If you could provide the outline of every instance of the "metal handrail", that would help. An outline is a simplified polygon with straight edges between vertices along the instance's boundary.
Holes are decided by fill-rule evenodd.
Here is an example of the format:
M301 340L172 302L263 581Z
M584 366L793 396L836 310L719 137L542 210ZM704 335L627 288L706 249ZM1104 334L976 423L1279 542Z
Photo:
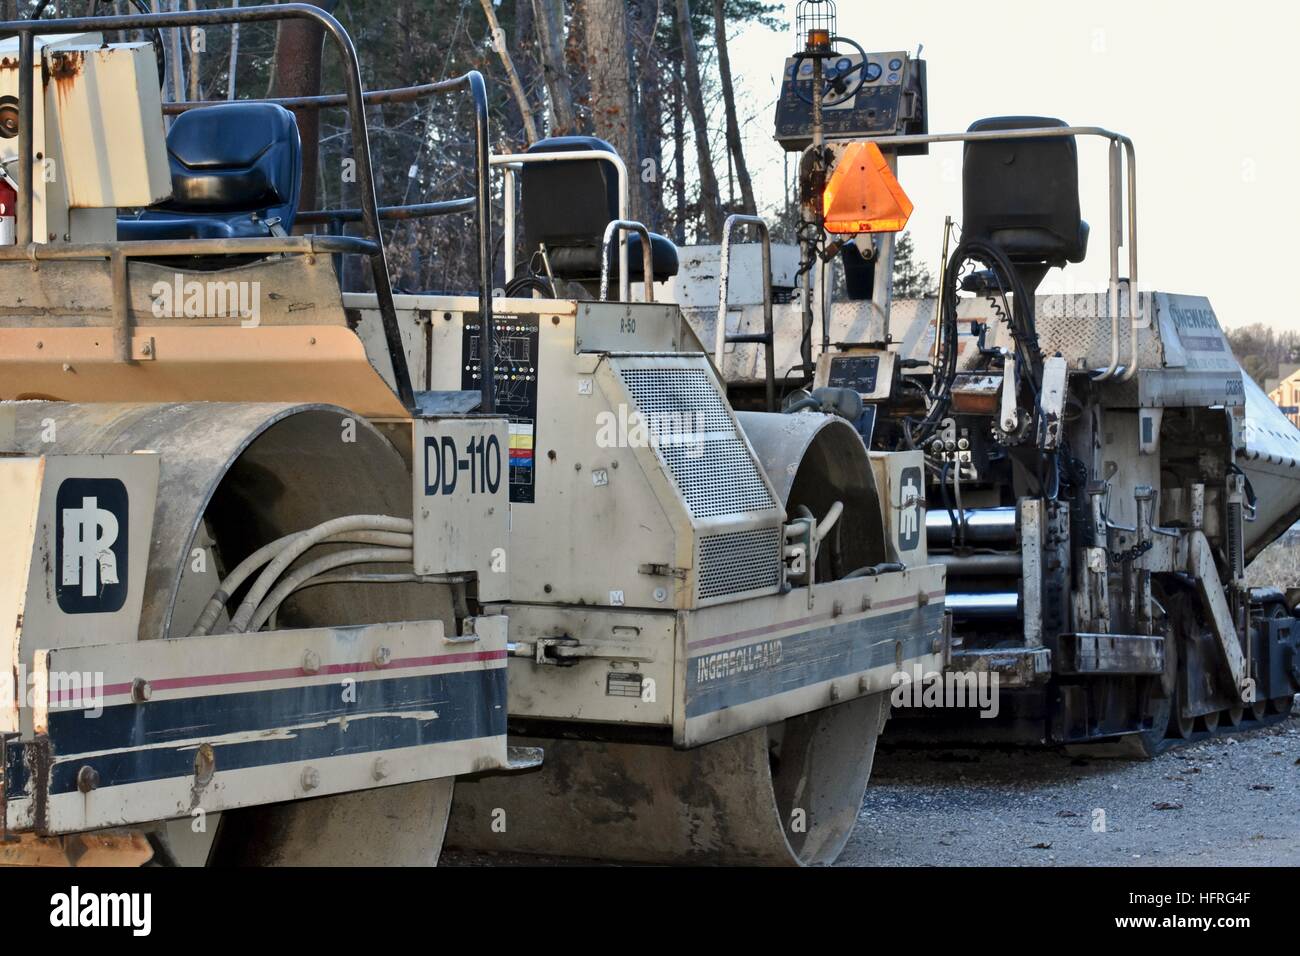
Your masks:
M303 255L345 253L370 254L374 244L372 240L354 236L318 235L299 236L202 239L154 239L91 243L34 243L24 247L14 244L0 245L0 261L49 261L106 258L118 255L128 258L149 258L227 255Z
M476 121L483 131L476 144L476 196L428 203L380 207L379 214L381 221L401 221L472 212L481 213L480 197L486 194L488 186L486 132L489 118L485 91L481 97L473 87L483 83L481 75L472 71L459 77L412 86L365 92L362 101L367 105L381 105L412 102L440 93L453 92L469 85L475 97ZM492 320L490 218L480 215L479 254L480 270L479 312L489 320L481 324L486 354L495 350L495 326ZM345 94L319 94L293 97L274 97L238 101L270 103L292 110L316 111L347 106ZM363 210L346 208L299 211L294 222L305 225L323 225L335 230L348 222L364 221ZM192 109L220 105L229 101L184 101L162 105L164 114L177 115ZM495 407L495 380L485 376L481 383L480 407L486 411Z
M461 213L472 212L476 209L476 200L473 196L459 199L413 204L379 207L379 218L384 221L403 221ZM364 220L364 212L360 209L341 208L316 210L297 213L294 218L295 224L310 225L333 225Z
M767 411L776 412L776 398L773 306L771 289L772 281L771 246L769 228L763 217L733 214L724 223L721 246L719 272L719 303L715 341L715 365L721 375L726 344L761 343L765 348ZM764 329L763 334L745 334L729 335L726 330L729 290L730 246L732 232L736 226L751 225L759 230L762 247L763 301Z
M1142 317L1137 287L1138 279L1137 183L1135 146L1130 138L1102 127L1077 126L933 134L918 134L865 137L883 148L958 142L972 142L1086 136L1105 138L1112 145L1107 159L1109 168L1110 264L1109 300L1112 324L1111 333L1111 360L1107 368L1094 371L1094 381L1116 378L1122 383L1131 379L1137 368L1139 322ZM1119 315L1120 302L1119 251L1123 241L1123 162L1127 160L1127 204L1129 259L1129 317L1132 341L1130 363L1126 366L1120 366Z
M409 367L397 317L382 231L364 105L366 101L355 45L338 20L320 8L303 2L273 5L154 14L128 14L32 21L28 20L0 22L0 36L19 36L18 203L16 230L18 247L33 246L33 150L35 37L121 30L214 26L302 19L316 22L333 41L343 62L346 92L327 96L292 98L300 108L331 105L346 106L351 118L352 149L357 161L357 183L361 200L361 217L375 250L369 255L376 296L399 399L409 411L416 408ZM477 209L479 218L480 300L483 355L493 355L494 325L491 312L491 226L488 187L488 109L486 85L480 73L472 73L420 87L420 94L466 89L473 95L476 112ZM495 383L491 376L483 376L481 411L492 412L495 406ZM124 267L128 256L111 256ZM187 109L199 104L184 104Z
M607 224L602 241L602 262L600 288L600 301L604 302L608 300L608 291L610 267L609 247L616 234L619 238L621 247L625 249L627 244L624 238L627 232L636 232L641 238L643 265L643 277L645 302L653 302L653 262L652 245L649 230L644 224L631 220L617 219ZM624 263L620 275L620 290L627 288L627 293L623 295L622 302L630 301L630 277Z
M515 265L514 246L515 222L515 167L525 164L592 160L605 161L614 166L617 176L618 220L629 220L629 196L628 173L624 160L617 153L603 150L582 150L503 154L492 155L490 165L503 167L505 182L504 228L506 233L505 254L505 268L507 277L513 277ZM623 301L630 300L630 280L628 270L628 249L626 239L620 236L619 249L620 277L620 294Z
M440 92L447 92L451 87L456 86L461 78L457 77L425 84L363 92L363 102L367 105L374 105L412 102ZM278 97L258 98L256 102L272 103L293 110L315 110L348 106L346 94L316 94L290 97ZM179 101L161 104L164 115L177 115L192 109L225 104L230 100L217 100ZM238 102L248 102L251 100L238 100Z

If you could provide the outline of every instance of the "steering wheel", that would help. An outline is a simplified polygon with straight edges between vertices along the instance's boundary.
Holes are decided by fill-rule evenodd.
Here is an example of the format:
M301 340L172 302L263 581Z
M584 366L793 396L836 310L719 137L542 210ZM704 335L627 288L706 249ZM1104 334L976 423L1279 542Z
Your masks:
M154 28L153 37L160 87L164 85L167 71L166 50L160 28ZM34 20L39 19L53 0L41 0L28 18ZM142 0L131 0L132 5L141 13L146 15L154 13L150 7ZM95 0L91 15L101 7L112 0Z
M866 81L865 70L868 64L867 54L862 46L850 38L836 36L831 38L832 44L843 43L852 47L860 56L858 63L830 78L824 78L822 95L823 107L832 107L840 105L855 97ZM794 65L794 81L792 85L795 93L805 104L812 106L814 101L811 96L805 94L799 84L800 67L803 62L813 58L810 54L803 52L796 55ZM856 77L856 82L849 81L849 77ZM826 99L834 93L836 98Z

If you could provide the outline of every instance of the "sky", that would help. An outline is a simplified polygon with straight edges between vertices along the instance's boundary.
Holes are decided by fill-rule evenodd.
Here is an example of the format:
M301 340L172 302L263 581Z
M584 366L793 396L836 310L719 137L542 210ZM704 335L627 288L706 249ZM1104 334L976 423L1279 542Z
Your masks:
M1300 2L1241 0L1232 4L1194 0L1093 0L1071 3L989 0L976 4L931 0L886 4L839 0L839 32L871 51L922 50L928 66L930 132L962 131L980 117L1017 114L1056 116L1074 125L1103 126L1131 137L1137 147L1139 278L1143 287L1209 297L1222 324L1230 327L1259 322L1300 330L1300 306L1276 286L1295 266L1288 243L1300 227L1300 60L1294 49L1300 30ZM760 205L777 206L783 191L783 151L772 139L773 109L784 58L792 52L794 3L790 0L782 32L751 26L733 38L730 54L743 109L753 117L744 130ZM936 273L945 215L961 216L960 144L932 146L930 157L903 157L898 178L917 207L908 226L924 262ZM1050 276L1040 292L1104 290L1108 271L1105 140L1089 139L1079 141L1082 209L1092 229L1087 260ZM1127 276L1127 247L1121 254Z

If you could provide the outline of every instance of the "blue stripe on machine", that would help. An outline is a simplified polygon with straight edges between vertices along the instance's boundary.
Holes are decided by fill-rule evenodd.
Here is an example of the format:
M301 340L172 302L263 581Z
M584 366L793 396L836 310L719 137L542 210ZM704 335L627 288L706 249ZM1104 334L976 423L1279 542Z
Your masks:
M686 717L691 718L896 662L896 644L902 642L904 660L930 653L934 641L942 635L943 604L934 602L919 608L837 624L689 657L686 678Z
M28 769L24 759L25 749L22 743L15 739L7 743L5 750L5 764L3 771L5 798L9 800L14 800L28 795L26 791L29 779Z
M98 718L76 710L50 714L50 739L55 762L51 772L50 793L75 791L77 771L88 764L99 772L101 788L194 774L195 741L210 740L216 747L216 772L221 771L503 735L506 727L506 668L325 684L108 706ZM7 761L6 789L11 798L22 796L28 782L28 771L16 754ZM249 739L221 743L218 738L247 733Z

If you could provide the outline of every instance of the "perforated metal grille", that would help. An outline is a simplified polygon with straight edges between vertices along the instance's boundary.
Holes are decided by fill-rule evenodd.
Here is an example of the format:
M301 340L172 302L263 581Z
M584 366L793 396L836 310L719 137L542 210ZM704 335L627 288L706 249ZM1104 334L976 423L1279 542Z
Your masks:
M691 515L696 518L727 516L774 508L774 501L744 442L740 438L724 403L706 371L696 368L623 369L618 370L654 440L657 454L674 479Z
M781 581L780 528L767 528L708 536L700 538L700 563L698 579L698 596L701 600L727 595L778 587Z
M707 373L699 368L625 368L620 370L624 383L636 401L641 415L648 420L660 419L664 420L686 418L694 424L697 431L732 430L731 419L723 402Z

